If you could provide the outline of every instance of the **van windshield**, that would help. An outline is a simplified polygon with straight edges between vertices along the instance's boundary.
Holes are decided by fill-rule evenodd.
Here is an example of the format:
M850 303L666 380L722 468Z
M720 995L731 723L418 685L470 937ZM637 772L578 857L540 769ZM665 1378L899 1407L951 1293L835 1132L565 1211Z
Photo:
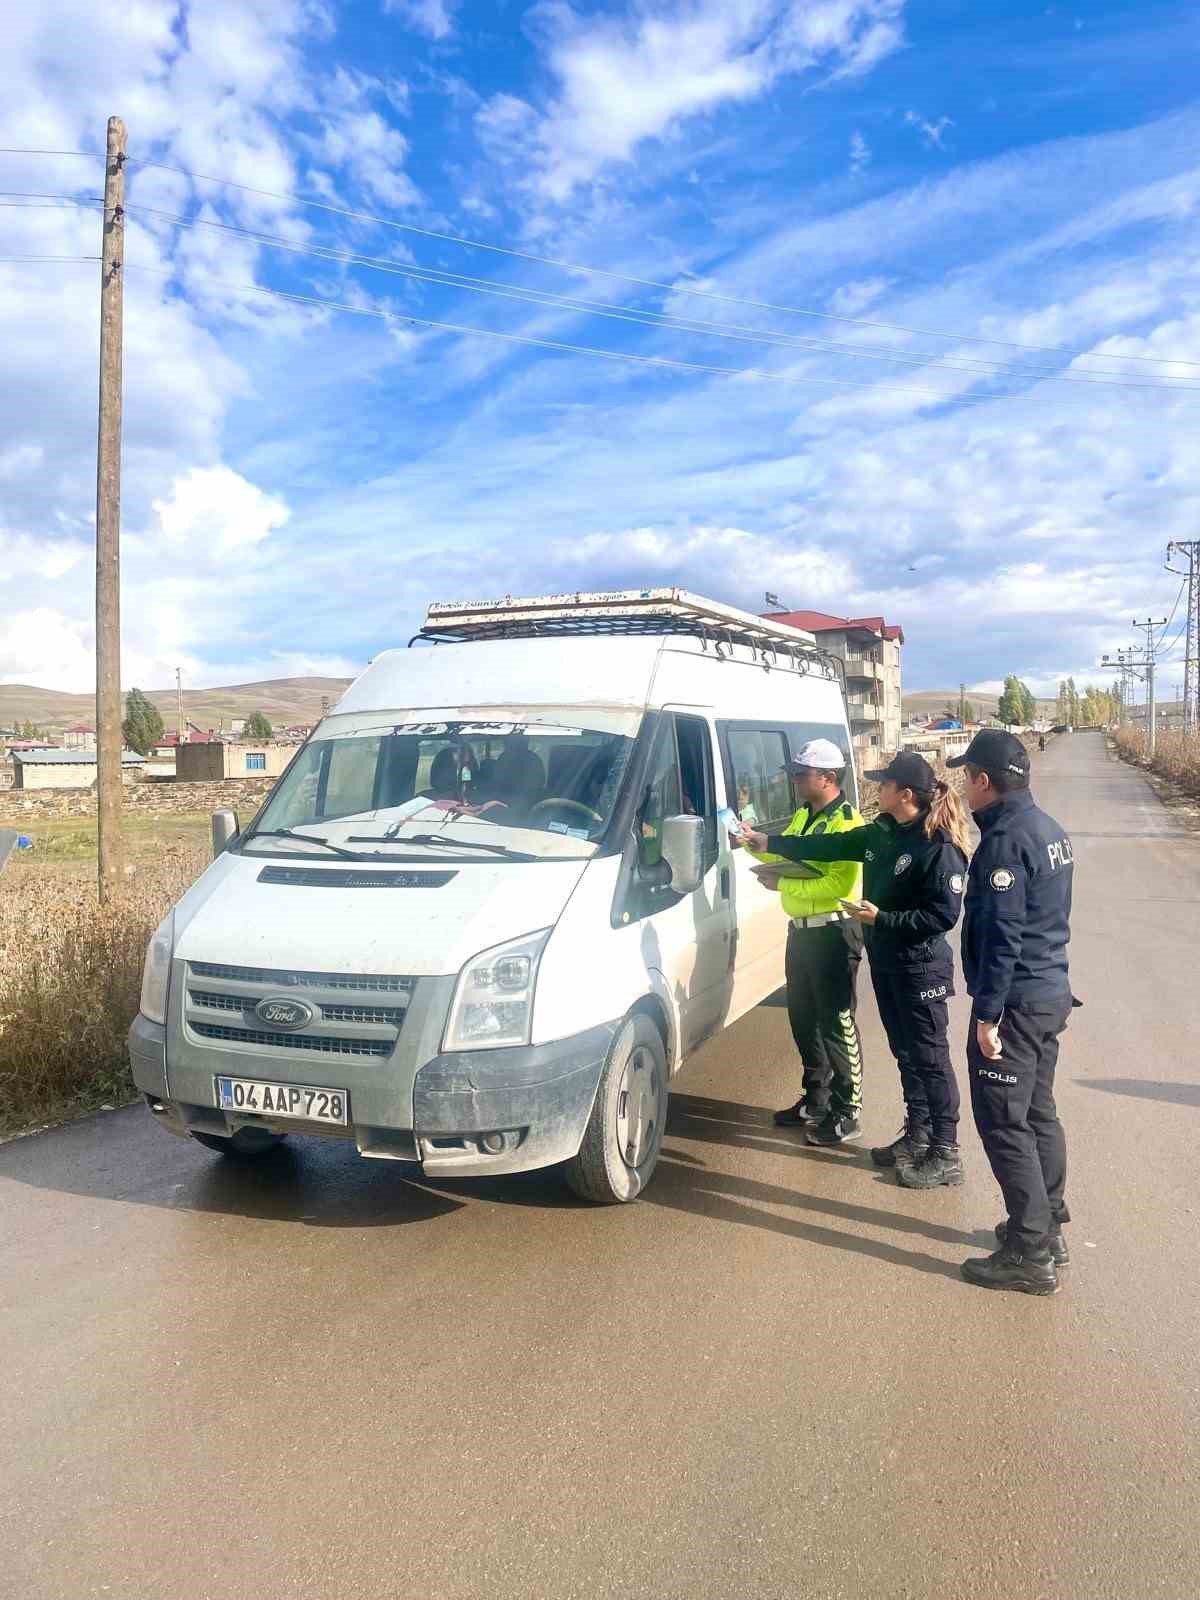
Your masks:
M634 741L623 735L579 726L471 721L467 722L403 722L309 742L283 777L242 848L253 848L256 833L318 825L322 836L341 845L371 845L374 851L416 842L416 836L460 816L502 828L594 843L606 832ZM260 848L280 848L264 839Z

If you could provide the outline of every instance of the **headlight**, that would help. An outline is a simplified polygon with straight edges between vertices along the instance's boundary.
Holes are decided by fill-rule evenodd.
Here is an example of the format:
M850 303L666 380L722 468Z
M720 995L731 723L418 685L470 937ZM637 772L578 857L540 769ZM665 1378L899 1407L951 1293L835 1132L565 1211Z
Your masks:
M449 1014L443 1049L458 1050L529 1044L531 1030L533 998L539 960L551 929L481 952L462 968Z
M173 910L163 920L150 939L145 956L140 1004L140 1012L150 1020L164 1025L166 1018L169 974L173 948Z

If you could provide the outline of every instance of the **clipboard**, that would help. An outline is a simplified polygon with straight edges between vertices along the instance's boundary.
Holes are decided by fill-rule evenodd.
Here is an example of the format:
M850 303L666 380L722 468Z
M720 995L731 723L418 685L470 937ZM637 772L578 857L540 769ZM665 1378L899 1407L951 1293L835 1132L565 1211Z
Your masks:
M783 861L770 863L760 863L751 869L753 873L760 881L767 882L769 887L774 887L776 882L781 879L801 879L810 880L823 876L820 870L808 863L802 862Z

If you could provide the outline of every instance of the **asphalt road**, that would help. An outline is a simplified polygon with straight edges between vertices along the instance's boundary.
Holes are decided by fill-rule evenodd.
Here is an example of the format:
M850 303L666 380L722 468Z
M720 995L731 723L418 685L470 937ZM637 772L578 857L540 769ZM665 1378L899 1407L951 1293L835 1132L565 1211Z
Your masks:
M1059 1068L1060 1104L1071 1143L1072 1265L1065 1290L1049 1301L968 1288L957 1263L987 1246L999 1199L972 1131L965 1187L923 1195L897 1189L859 1152L815 1152L769 1124L797 1087L784 1011L768 1004L705 1049L680 1076L665 1159L648 1195L630 1208L587 1210L546 1175L467 1186L408 1182L394 1167L312 1140L250 1172L168 1138L136 1107L0 1147L0 1256L4 1381L0 1388L0 1594L24 1600L395 1597L682 1600L970 1596L975 1600L1193 1600L1200 1591L1200 1201L1195 1180L1200 1133L1200 837L1178 828L1139 775L1105 757L1097 735L1059 740L1034 769L1039 798L1071 828L1077 851L1074 982L1081 998ZM899 1117L896 1078L867 999L867 1135L890 1138Z

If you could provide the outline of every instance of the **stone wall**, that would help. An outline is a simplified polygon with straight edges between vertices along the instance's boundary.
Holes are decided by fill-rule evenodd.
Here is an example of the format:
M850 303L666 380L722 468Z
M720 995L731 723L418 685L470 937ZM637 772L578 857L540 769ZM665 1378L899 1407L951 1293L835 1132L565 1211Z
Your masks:
M123 802L127 813L144 816L167 816L180 813L207 813L226 807L238 810L243 827L258 810L274 780L258 778L212 783L136 783L126 787ZM96 813L96 794L94 788L86 790L0 791L0 822L25 821L38 817L94 817Z

